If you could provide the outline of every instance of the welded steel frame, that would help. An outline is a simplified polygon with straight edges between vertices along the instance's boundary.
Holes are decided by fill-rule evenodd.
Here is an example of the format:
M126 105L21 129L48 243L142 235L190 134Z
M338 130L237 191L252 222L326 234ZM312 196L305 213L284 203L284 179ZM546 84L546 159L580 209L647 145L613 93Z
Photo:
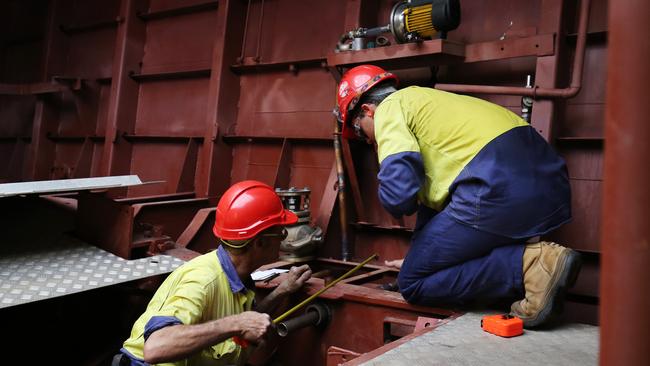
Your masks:
M605 170L604 200L602 214L603 224L601 240L602 252L601 282L600 289L602 300L600 311L601 330L600 347L600 365L642 365L649 363L648 345L650 341L650 267L650 247L648 243L650 236L650 200L648 159L650 155L650 127L648 123L650 112L647 89L650 78L648 63L650 56L650 43L643 34L650 20L650 3L627 1L610 1L608 18L610 43L608 55L610 66L607 73L607 86Z
M435 328L462 315L460 311L413 305L406 302L399 293L379 289L377 284L372 284L376 274L390 272L394 278L398 272L392 268L369 264L362 268L368 272L346 280L319 296L317 300L324 303L330 308L332 315L329 325L323 329L309 327L297 330L284 338L276 353L277 359L288 364L298 364L308 360L315 365L327 365L336 352L348 355L343 359L348 360L377 350L382 353L388 350L382 345L397 338L398 341L390 343L393 347ZM325 286L325 280L320 278L311 278L299 294L291 298L291 303L296 303L302 299L314 294ZM355 266L358 263L319 258L314 263L344 271ZM435 324L427 329L415 331L418 317L435 318ZM277 278L267 283L257 282L257 288L266 293L279 285L281 279ZM282 268L292 265L287 262L276 262L262 268ZM322 344L328 345L326 349Z
M213 203L229 184L233 168L232 157L239 144L276 144L281 153L271 178L276 185L290 184L293 166L291 160L299 143L331 144L331 138L307 138L298 131L290 136L239 135L235 133L241 88L240 79L249 75L285 71L298 76L303 70L329 68L335 78L348 61L333 61L338 55L323 55L319 57L297 57L293 60L267 61L261 56L261 38L251 38L255 55L237 60L246 38L244 21L247 11L247 2L239 0L210 1L186 7L149 11L147 1L120 0L117 18L104 18L92 23L64 24L60 15L66 10L64 2L53 0L51 4L44 43L44 62L37 85L28 88L9 86L9 91L22 93L40 91L49 93L36 95L35 113L31 136L15 136L14 150L11 154L9 168L20 165L19 152L22 147L31 151L25 159L25 179L48 179L51 175L77 177L99 175L130 174L132 169L133 146L138 144L171 141L185 145L179 177L172 184L179 195L192 191L195 199L209 199ZM455 47L451 55L431 53L425 56L456 63L472 63L517 57L536 56L536 83L542 88L555 88L564 84L564 69L567 62L566 15L560 16L575 3L559 0L540 0L540 22L537 30L503 40L467 44ZM181 134L173 136L141 135L134 131L140 83L183 79L209 78L208 97L203 134ZM142 52L146 42L146 22L192 12L215 11L217 15L213 56L209 64L196 68L150 72L141 70ZM72 79L82 80L76 75L68 76L61 86L51 87L48 80L63 74L61 65L65 62L66 33L87 32L100 29L115 29L114 63L110 75L81 82L81 90L73 91L67 86ZM56 132L57 117L56 100L64 93L92 93L84 86L86 82L99 84L110 89L105 133L60 134ZM372 208L364 201L358 177L348 176L352 194L348 202L356 215L351 225L360 234L409 235L409 225L402 222L370 223L367 218ZM178 232L179 248L168 249L185 256L191 250L206 251L213 243L209 239L209 228L213 215L209 206L197 207L199 213L185 219L185 229ZM115 219L126 232L118 241L121 246L112 249L128 257L133 244L138 215L134 215L139 203L113 200L106 212L114 212ZM533 124L548 141L555 141L554 120L561 116L563 101L538 100L533 111ZM373 0L345 0L345 18L341 32L362 25L371 25L379 4ZM336 216L336 172L333 166L329 173L321 204L313 220L327 232L331 216ZM73 141L82 145L71 170L54 166L53 158L57 143ZM164 202L159 206L144 206L139 209L145 216L152 207L163 210L169 218L175 215L175 205L165 202L180 200L179 196L158 195L148 198L149 202ZM103 145L99 172L91 172L92 154L98 145ZM349 169L354 163L350 144L343 142L344 160ZM563 137L558 142L573 147L586 141L584 137ZM91 216L92 227L97 227L106 220L102 217ZM404 55L415 58L423 56L420 48ZM376 58L389 57L381 50L369 50ZM149 242L176 236L164 232ZM259 29L264 20L260 17L250 30ZM112 198L124 197L127 192L118 190ZM399 67L399 58L385 61ZM598 148L603 145L601 137L594 139Z

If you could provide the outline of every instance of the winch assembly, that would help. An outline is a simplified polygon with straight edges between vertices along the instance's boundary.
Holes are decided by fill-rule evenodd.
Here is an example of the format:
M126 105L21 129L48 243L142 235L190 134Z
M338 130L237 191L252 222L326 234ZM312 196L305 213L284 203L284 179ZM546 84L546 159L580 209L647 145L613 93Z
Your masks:
M459 0L406 0L394 5L390 14L388 24L384 26L369 28L359 28L343 34L336 47L336 51L347 51L388 45L387 40L382 34L392 33L397 43L404 43L424 40L436 37L446 38L446 32L456 29L460 22L460 5Z

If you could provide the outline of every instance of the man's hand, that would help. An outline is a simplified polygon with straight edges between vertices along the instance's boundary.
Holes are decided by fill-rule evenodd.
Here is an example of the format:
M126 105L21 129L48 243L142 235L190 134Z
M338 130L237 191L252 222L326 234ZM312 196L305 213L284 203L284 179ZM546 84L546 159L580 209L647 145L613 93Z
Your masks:
M279 293L284 295L296 292L299 289L304 285L306 281L310 279L312 272L309 266L305 264L299 267L291 267L290 271L286 275L286 277L282 283L278 286L277 290Z
M261 344L271 325L271 319L268 314L250 311L228 316L203 323L187 325L179 324L164 327L153 332L144 343L143 355L146 364L155 364L179 361L187 358L207 347L220 343L229 338L235 337L255 345Z
M301 288L312 275L312 271L308 265L303 265L299 267L292 267L289 272L282 275L282 281L278 287L262 300L258 302L256 309L261 312L272 313L285 296L294 292Z
M388 260L384 262L386 266L393 267L399 269L401 269L404 259L396 259L398 260L394 260L388 261Z
M237 326L238 326L241 338L252 343L257 344L261 343L271 325L271 319L269 315L265 313L261 313L253 311L247 311L236 316Z

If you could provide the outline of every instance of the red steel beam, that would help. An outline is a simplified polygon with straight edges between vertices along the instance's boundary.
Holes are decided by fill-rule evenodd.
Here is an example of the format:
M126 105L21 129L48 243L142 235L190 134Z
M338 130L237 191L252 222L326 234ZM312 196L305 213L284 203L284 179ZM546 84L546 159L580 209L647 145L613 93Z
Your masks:
M336 162L334 162L327 180L317 214L313 216L313 224L321 228L324 234L328 232L328 228L337 198L337 191L335 187L338 178Z
M461 43L440 39L414 43L399 44L383 47L373 48L347 52L331 53L327 56L327 64L333 66L341 66L350 67L361 64L368 63L372 63L389 69L415 67L422 65L425 62L430 65L439 64L446 64L450 62L455 62L459 63L463 61L465 54L465 46Z
M83 143L79 152L75 160L75 164L73 169L70 174L70 178L78 178L89 177L91 173L92 164L92 160L94 145L92 139L86 138Z
M218 8L218 1L207 1L207 2L191 5L162 10L146 12L141 12L137 14L139 18L145 21L160 19L176 16L189 14L206 11L214 10Z
M608 27L609 31L606 110L604 178L601 249L602 248L600 323L601 327L600 354L600 365L647 365L650 361L648 346L650 342L650 229L650 171L648 163L650 159L650 104L647 87L650 82L650 69L648 65L650 49L646 31L650 20L650 2L634 0L609 1Z
M106 134L100 171L100 175L104 176L129 174L132 150L132 144L125 140L120 136L125 133L133 133L135 125L139 92L139 84L130 77L130 73L139 69L144 53L144 46L146 35L146 27L144 22L137 17L138 13L147 9L149 2L145 0L122 0L120 10L120 17L125 20L118 25L116 37L110 96L106 125Z
M66 91L71 89L71 87L66 85L59 84L54 82L38 82L40 83L16 84L10 84L0 83L0 95L34 95L56 93Z
M38 98L36 102L32 128L31 142L28 149L25 166L26 170L25 180L45 180L50 178L50 169L54 160L55 150L55 143L48 139L47 134L57 129L58 111L55 104L56 100L47 94ZM65 4L61 1L52 1L49 5L49 11L47 20L43 50L44 60L41 65L39 79L44 82L50 80L52 76L63 72L65 63L66 40L59 30L58 25L63 15ZM47 83L36 83L42 85Z
M350 184L350 191L353 199L357 217L356 218L357 221L363 221L367 220L367 217L361 194L361 189L357 175L348 139L341 139L340 143L341 145L343 161L348 176L348 180Z
M216 211L216 207L209 207L198 210L193 218L190 223L180 235L176 241L176 244L181 247L186 248L197 235L202 226L205 224L209 217L213 216Z
M279 159L278 160L278 164L276 169L273 187L285 189L289 188L291 175L291 165L293 153L293 149L292 144L290 139L284 139L283 142Z
M183 192L194 191L194 181L198 156L199 146L200 145L198 139L193 138L189 138L186 146L185 155L183 163L176 187L176 192Z
M240 0L219 1L219 6L216 24L216 33L208 92L208 102L205 129L205 133L195 180L195 187L198 197L215 196L225 191L230 184L230 179L232 163L232 148L223 141L222 137L229 132L236 121L240 89L239 77L230 71L230 65L236 60L239 55L244 30L245 4Z
M465 63L479 62L535 55L538 56L550 56L554 54L555 37L553 33L550 34L537 35L524 38L515 38L496 41L467 44L465 47L465 57L463 61Z

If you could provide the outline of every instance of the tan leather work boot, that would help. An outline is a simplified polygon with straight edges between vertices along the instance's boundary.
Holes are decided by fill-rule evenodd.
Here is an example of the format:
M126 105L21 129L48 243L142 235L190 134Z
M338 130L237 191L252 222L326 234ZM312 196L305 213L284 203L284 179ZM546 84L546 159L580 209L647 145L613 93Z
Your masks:
M525 292L525 298L512 304L510 313L522 319L526 328L535 327L545 322L562 311L565 291L574 284L580 269L581 261L579 253L568 248L563 247L555 243L542 241L537 243L526 245L523 256L523 280Z

